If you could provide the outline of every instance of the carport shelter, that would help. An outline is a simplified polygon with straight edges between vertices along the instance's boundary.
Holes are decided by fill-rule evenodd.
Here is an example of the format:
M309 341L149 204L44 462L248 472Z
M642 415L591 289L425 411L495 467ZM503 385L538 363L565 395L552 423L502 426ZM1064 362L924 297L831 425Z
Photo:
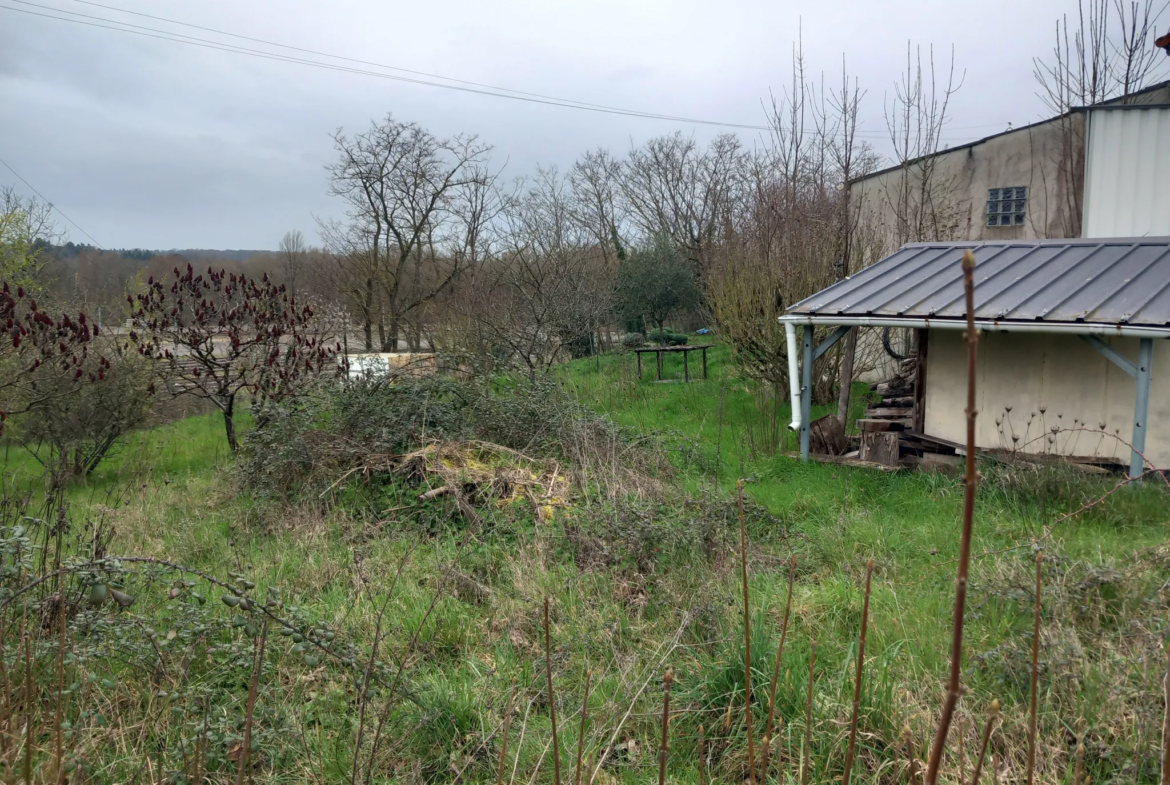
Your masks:
M1170 237L907 244L892 255L792 306L779 320L786 325L794 416L792 427L799 430L802 458L808 460L812 363L853 326L915 328L919 354L915 398L915 427L930 436L956 442L965 441L966 365L966 315L960 259L967 248L975 252L975 322L981 333L977 361L977 446L985 449L1004 448L1130 463L1130 476L1139 476L1147 466L1170 469L1170 341L1170 263ZM816 327L837 328L817 345L813 340ZM796 327L804 327L798 351Z

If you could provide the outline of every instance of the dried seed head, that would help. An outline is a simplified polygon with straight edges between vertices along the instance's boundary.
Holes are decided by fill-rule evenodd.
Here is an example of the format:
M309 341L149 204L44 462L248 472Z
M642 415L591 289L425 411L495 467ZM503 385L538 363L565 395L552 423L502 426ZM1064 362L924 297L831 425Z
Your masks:
M998 699L993 699L989 707L991 715L997 715L1000 709L1000 704Z

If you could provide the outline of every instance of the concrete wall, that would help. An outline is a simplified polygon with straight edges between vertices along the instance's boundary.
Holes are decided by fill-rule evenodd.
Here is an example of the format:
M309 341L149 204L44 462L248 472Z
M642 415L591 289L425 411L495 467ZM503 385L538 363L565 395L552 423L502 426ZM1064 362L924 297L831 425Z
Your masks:
M1086 115L1079 112L1032 125L937 154L927 165L921 163L881 172L850 184L850 203L858 219L858 242L874 244L884 256L907 242L915 241L1048 239L1081 236L1084 186ZM1026 186L1029 192L1025 225L1006 227L987 227L985 218L989 188ZM916 227L898 221L902 194L911 193L910 205L918 204L922 181L921 172L930 168L928 210L937 219ZM1154 104L1170 102L1170 85L1125 98L1126 103Z
M1131 442L1136 381L1077 336L984 332L980 338L976 383L978 412L976 441L979 448L1020 448L1030 452L1114 458L1128 466L1131 449L1123 442ZM960 330L931 330L927 339L925 432L964 444L966 437L966 345ZM1156 467L1170 467L1170 340L1157 339L1154 348L1146 456ZM1136 363L1138 355L1138 339L1106 339L1114 349ZM1062 429L1051 443L1047 437L1054 426ZM1077 433L1074 429L1087 427L1093 431ZM1100 433L1101 422L1105 422L1105 434Z

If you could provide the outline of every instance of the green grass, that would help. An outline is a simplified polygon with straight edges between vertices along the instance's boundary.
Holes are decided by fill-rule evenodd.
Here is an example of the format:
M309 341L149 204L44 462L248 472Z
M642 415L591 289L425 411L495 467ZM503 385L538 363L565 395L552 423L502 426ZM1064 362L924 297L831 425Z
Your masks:
M493 782L506 698L514 678L519 693L505 780L551 782L550 726L544 693L542 601L550 597L563 781L570 780L585 671L594 671L586 753L596 761L629 710L600 782L649 782L656 775L660 667L670 663L676 672L670 782L695 783L697 726L704 724L719 782L739 781L744 771L742 596L738 580L736 479L747 476L755 695L763 694L779 634L789 557L798 559L793 614L777 697L783 728L776 747L791 778L800 755L811 639L817 640L812 782L827 783L841 771L866 559L876 559L857 782L890 783L893 744L906 724L921 748L933 727L946 670L962 490L957 479L940 474L892 473L800 462L770 437L790 414L739 375L724 346L709 352L709 380L685 385L634 379L631 356L613 355L558 367L558 378L587 406L612 418L650 450L664 449L674 470L656 476L660 493L607 495L598 483L546 522L526 503L480 505L474 538L449 498L418 504L415 488L396 478L349 478L334 495L303 494L293 503L251 496L239 486L218 415L195 417L135 434L86 482L72 485L73 541L81 549L95 524L112 533L107 553L160 556L222 577L242 572L308 620L324 622L365 653L399 559L411 555L387 611L385 651L391 665L407 651L407 695L387 717L387 739L374 782L449 782L461 771L465 781ZM1070 751L1064 732L1081 724L1093 740L1086 759L1095 780L1157 781L1159 630L1167 625L1166 493L1150 484L1121 493L1042 540L1047 558L1040 782L1063 782ZM1022 777L1031 621L1031 542L1062 512L1109 488L1109 480L987 466L976 515L975 560L965 650L965 739L971 751L983 712L993 695L1005 705L997 750L1006 763L1002 776ZM352 677L336 663L307 663L289 638L273 636L258 704L261 760L255 782L348 782L357 708ZM160 687L123 666L96 659L83 667L122 674L105 703L120 707L126 728L92 729L81 746L98 779L129 781L141 763L142 733L151 727L177 770L179 729L154 710ZM248 668L229 664L226 647L219 663L168 689L177 706L213 683L217 723L239 733ZM139 602L121 615L164 630L179 612L159 584L139 583ZM37 465L13 447L3 467L10 482L32 482ZM213 589L203 613L225 625L232 614ZM252 643L237 628L210 639L247 653ZM234 779L234 764L221 761L217 782ZM149 663L154 649L141 645L134 655Z

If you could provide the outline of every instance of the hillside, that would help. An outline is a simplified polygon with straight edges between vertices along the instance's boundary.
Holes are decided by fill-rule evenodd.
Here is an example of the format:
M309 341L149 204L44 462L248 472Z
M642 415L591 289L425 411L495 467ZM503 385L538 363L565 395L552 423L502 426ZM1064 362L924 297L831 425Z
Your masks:
M227 454L216 417L195 417L141 432L85 484L70 488L71 553L135 556L74 571L78 581L119 587L131 604L99 603L70 621L66 682L81 684L71 705L66 757L95 781L125 781L146 761L178 777L232 781L248 737L254 782L304 781L495 782L502 751L508 781L552 781L554 763L543 622L546 597L562 780L574 770L587 673L589 692L583 751L597 782L647 782L657 769L663 672L673 667L670 781L696 782L701 727L708 775L728 783L747 774L737 479L744 476L757 757L787 598L789 561L796 558L791 615L776 694L771 776L798 777L803 756L812 643L817 641L809 738L813 781L826 783L843 766L866 560L875 559L855 781L885 783L906 775L907 739L921 751L933 729L946 668L961 486L953 477L803 465L767 446L763 410L784 419L717 349L709 381L684 385L636 381L628 355L578 361L558 370L564 389L498 383L491 395L442 380L352 391L267 424L237 462ZM1034 561L1030 540L1040 535L1045 552L1038 780L1063 783L1080 733L1094 781L1156 781L1160 639L1168 614L1164 490L1152 485L1112 495L1072 520L1057 520L1110 490L1109 480L987 464L979 498L963 699L944 777L957 781L959 733L970 763L991 698L1002 703L1002 725L991 739L1002 781L1021 778L1026 759ZM10 449L5 466L9 485L33 474L36 465ZM44 642L47 690L55 683L51 637ZM52 733L36 753L51 766Z

